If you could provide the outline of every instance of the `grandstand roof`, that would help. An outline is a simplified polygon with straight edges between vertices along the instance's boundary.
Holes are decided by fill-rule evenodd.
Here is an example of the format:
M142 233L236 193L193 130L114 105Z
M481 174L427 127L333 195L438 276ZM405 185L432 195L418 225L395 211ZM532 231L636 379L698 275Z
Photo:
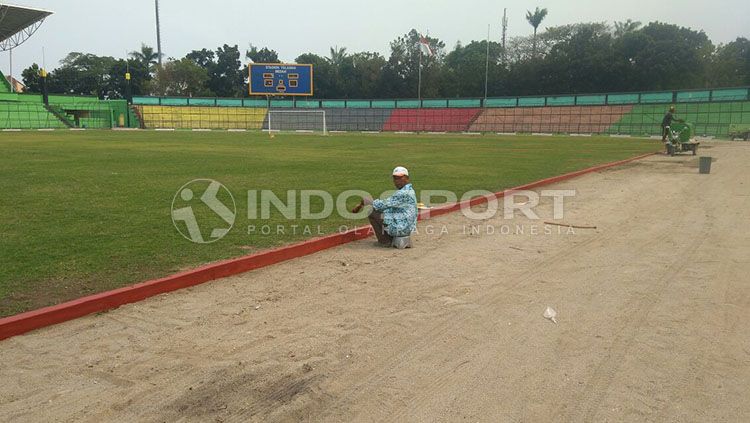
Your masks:
M0 6L0 49L5 50L16 47L28 39L38 28L46 17L54 13L50 11L6 4Z

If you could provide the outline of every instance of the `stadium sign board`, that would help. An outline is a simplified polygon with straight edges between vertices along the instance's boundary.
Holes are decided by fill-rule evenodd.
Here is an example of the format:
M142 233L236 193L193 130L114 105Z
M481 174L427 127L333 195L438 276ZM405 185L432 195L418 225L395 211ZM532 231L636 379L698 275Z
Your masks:
M313 66L310 64L283 64L279 63L265 64L259 64L253 63L249 65L249 95L256 95L279 96L313 96Z

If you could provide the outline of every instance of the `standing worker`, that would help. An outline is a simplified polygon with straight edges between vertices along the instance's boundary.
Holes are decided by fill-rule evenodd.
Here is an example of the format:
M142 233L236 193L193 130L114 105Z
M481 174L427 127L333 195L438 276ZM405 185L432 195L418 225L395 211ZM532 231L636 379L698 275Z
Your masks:
M662 142L666 143L669 133L672 121L684 122L684 120L675 118L674 116L675 110L675 106L670 106L669 110L665 115L663 119L661 124L662 130Z

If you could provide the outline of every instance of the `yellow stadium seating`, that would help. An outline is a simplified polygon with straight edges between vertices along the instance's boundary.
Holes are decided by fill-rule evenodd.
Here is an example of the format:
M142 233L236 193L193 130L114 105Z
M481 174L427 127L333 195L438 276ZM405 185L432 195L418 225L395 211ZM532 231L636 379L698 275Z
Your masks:
M145 128L155 129L160 128L189 129L261 129L267 112L267 108L219 107L181 106L168 106L144 105L137 106Z

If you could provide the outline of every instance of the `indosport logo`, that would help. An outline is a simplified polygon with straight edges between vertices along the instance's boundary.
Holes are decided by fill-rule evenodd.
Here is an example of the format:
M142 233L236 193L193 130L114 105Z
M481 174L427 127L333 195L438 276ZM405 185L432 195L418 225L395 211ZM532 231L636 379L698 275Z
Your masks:
M173 199L171 209L171 215L174 226L183 237L195 243L206 244L216 242L225 236L232 228L235 222L236 214L236 203L231 193L223 184L211 179L195 179L182 186L176 193Z

